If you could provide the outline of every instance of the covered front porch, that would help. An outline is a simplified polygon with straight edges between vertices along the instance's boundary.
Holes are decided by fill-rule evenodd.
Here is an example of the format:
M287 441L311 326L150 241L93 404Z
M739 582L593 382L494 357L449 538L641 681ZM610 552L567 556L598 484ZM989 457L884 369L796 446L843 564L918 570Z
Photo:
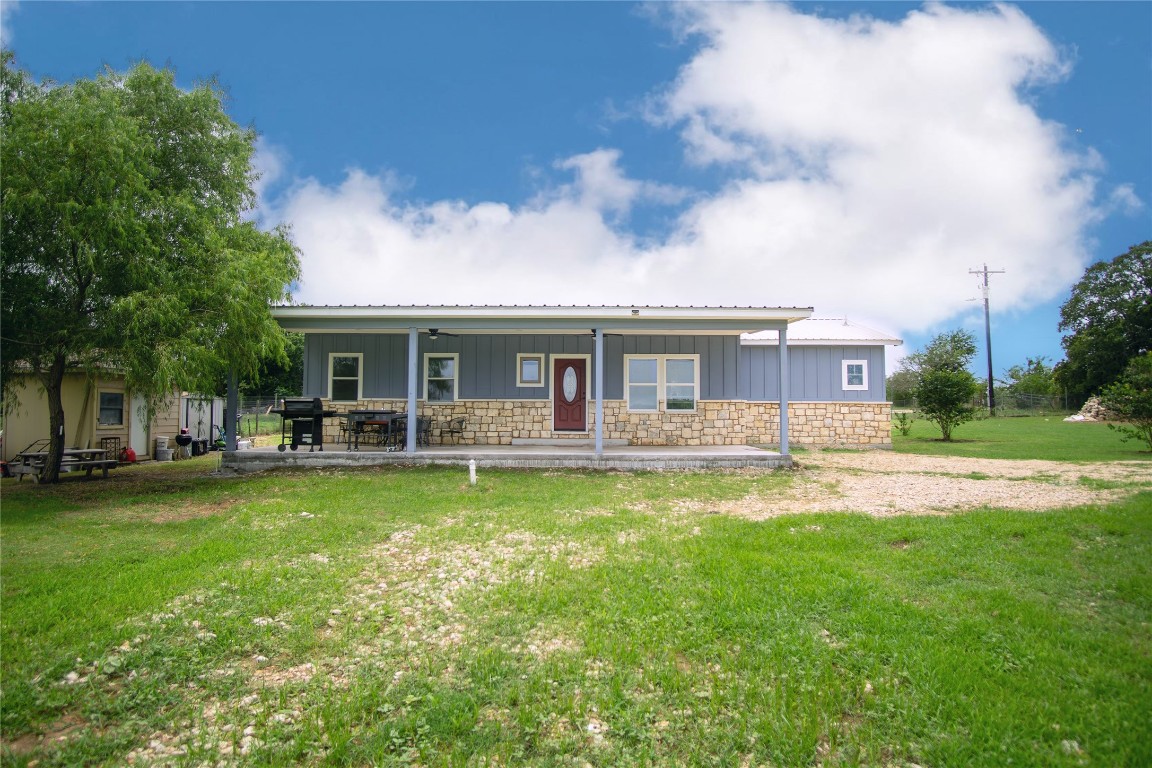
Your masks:
M429 446L413 452L391 451L373 447L350 452L342 444L327 444L323 450L278 451L275 446L223 453L223 466L242 473L288 468L353 468L398 465L467 465L474 460L478 468L553 468L641 470L724 469L749 468L773 469L792 466L792 455L748 445L697 446L628 446L602 445L598 451L595 443L583 444L564 440L562 444L528 445L469 445Z
M506 466L673 467L780 465L788 463L789 427L788 325L811 315L811 308L749 307L376 307L291 307L273 308L277 321L287 330L305 334L304 396L345 420L325 424L322 440L335 445L321 457L283 456L284 461L313 465L371 463L443 463L498 460ZM341 456L340 431L351 432L357 419L364 423L402 419L404 424L461 422L460 446L421 446L416 428L407 429L396 456L372 454L367 460ZM741 333L766 330L778 334L779 362L770 370L740 369ZM276 459L230 453L229 464L270 467ZM741 387L759 386L757 398L740 398ZM523 440L543 438L550 444L529 447ZM772 443L779 452L763 452L753 446ZM770 395L763 382L776 383Z

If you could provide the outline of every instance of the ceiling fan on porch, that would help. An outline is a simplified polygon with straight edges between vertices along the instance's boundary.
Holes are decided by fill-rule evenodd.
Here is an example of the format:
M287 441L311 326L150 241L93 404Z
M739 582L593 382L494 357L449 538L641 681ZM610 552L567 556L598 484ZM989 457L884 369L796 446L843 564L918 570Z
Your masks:
M442 332L437 328L428 328L428 338L434 342L439 336L450 337L458 337L458 334L447 332Z
M602 335L604 337L622 337L624 334L617 333L603 332ZM589 333L590 336L595 337L595 329L591 329Z

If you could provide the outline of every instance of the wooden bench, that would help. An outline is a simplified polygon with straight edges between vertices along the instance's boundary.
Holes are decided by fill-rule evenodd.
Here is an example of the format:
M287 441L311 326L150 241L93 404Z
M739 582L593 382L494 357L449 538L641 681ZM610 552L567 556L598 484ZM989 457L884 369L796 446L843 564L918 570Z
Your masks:
M86 477L91 477L94 469L101 469L103 478L107 478L109 470L119 466L119 461L112 459L94 459L90 460L77 460L73 461L67 460L63 461L61 465L61 472L77 471L84 468Z

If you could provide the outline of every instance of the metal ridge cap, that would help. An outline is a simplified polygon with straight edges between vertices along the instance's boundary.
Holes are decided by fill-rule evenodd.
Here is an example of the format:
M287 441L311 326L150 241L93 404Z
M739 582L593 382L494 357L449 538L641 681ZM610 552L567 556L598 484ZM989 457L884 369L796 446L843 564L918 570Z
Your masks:
M696 315L712 313L743 315L802 315L805 319L813 311L811 307L674 306L634 305L299 305L272 305L271 312L277 316L312 315L326 313L365 316L393 316L408 313L416 315L431 315L440 314L451 316L473 312L484 315L505 313L511 316L572 314L578 316L594 316L598 314L611 314L630 313L626 316L635 316L641 313L652 313L658 316L679 314Z
M622 304L612 305L548 304L532 305L502 304L450 304L446 305L426 304L403 305L399 304L380 305L362 304L309 304L295 303L271 305L271 309L376 309L380 310L425 309L677 309L700 310L780 310L814 311L812 306L708 305L660 305L642 304L626 305ZM830 318L839 320L843 318Z

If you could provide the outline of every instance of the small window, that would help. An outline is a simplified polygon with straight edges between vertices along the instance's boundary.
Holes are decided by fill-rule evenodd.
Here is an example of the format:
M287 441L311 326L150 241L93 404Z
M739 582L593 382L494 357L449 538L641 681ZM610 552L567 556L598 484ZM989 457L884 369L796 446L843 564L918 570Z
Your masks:
M458 368L458 354L442 355L427 354L425 358L425 400L432 402L450 402L456 400L457 396Z
M362 391L362 353L335 353L330 355L330 381L329 392L330 400L337 402L354 402L361 399Z
M517 387L541 387L545 386L544 377L544 355L535 353L519 353L517 357Z
M846 360L842 362L842 390L868 390L867 377L867 360Z
M124 426L124 392L99 392L99 399L98 425L102 427L109 427Z

